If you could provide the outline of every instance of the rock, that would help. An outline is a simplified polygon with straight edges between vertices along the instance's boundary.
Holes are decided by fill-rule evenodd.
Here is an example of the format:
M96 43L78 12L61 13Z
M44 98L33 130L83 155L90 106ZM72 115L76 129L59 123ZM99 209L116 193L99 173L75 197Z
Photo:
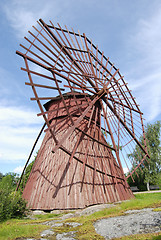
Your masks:
M61 214L62 210L54 210L49 213L53 214Z
M74 217L74 214L73 213L69 213L64 215L60 218L63 220Z
M54 224L50 226L52 227L59 227L63 226L63 223L54 223Z
M41 233L41 237L45 237L51 235L55 234L54 233L53 231L49 229L50 230L45 230Z
M47 214L43 211L39 210L34 210L33 212L32 210L32 215L44 215Z
M127 211L128 215L115 217L112 218L102 219L94 223L95 231L106 239L121 238L119 237L135 234L152 233L161 231L161 213L152 211L152 209L142 209L144 210L131 211Z
M28 238L25 240L36 240L34 239Z
M148 212L153 210L153 208L144 208L146 209L134 210L129 210L124 213L126 214L134 214L144 212Z
M77 210L75 214L76 215L80 216L85 215L89 215L94 213L95 212L102 210L106 208L110 208L115 206L115 204L98 204L100 205L96 205L90 206L82 210L81 208L81 210Z
M71 222L67 223L69 222L66 223L64 224L72 227L76 227L82 225L81 223L73 222Z
M51 221L47 221L40 224L45 225L51 226L58 222L62 221L60 220L49 220Z
M75 231L72 231L70 232L59 234L56 235L56 240L75 240L74 236L75 238Z
M24 240L37 240L32 238L33 239L29 238L28 238ZM49 239L41 238L38 240L47 240Z

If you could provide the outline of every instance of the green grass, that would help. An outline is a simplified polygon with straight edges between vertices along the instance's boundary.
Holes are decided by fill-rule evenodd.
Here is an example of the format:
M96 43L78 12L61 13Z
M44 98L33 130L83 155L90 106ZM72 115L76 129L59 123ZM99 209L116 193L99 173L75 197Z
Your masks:
M62 216L64 214L53 214L47 213L49 214L39 215L34 215L35 218L42 220L51 220Z
M64 215L65 214L72 213L75 211L64 211L58 214L54 213L47 213L43 215L42 214L38 215L34 215L35 218L43 220L54 219L58 218Z
M161 208L157 208L152 211L154 211L158 212L161 211Z
M120 238L115 238L115 240L161 240L161 233L156 233L152 234L138 234L124 237Z
M103 218L113 217L115 216L124 215L127 210L141 209L150 207L154 208L154 211L161 211L161 193L147 193L149 194L143 193L145 194L139 194L135 195L135 199L116 204L116 206L99 211L92 214L88 216L86 215L78 217L67 219L63 221L64 223L69 222L78 222L82 224L82 225L75 228L63 225L62 227L58 227L54 228L54 232L59 233L71 231L77 231L77 239L82 240L92 239L103 240L104 238L97 234L95 231L93 224L96 221ZM70 212L66 210L66 212L58 214L53 214L37 215L33 216L38 220L30 220L28 219L24 220L20 220L14 219L0 224L0 240L13 240L17 238L28 238L40 238L40 232L44 230L44 229L48 229L48 226L39 224L47 220L57 219L64 214ZM152 240L161 240L161 233L157 233L153 234L147 234L133 235L121 238L121 240L129 240L136 239L143 240L147 239Z
M48 229L48 226L35 224L30 224L33 222L31 221L27 221L14 219L10 220L0 224L0 240L13 240L17 238L21 238L25 237L34 238L40 237L40 234L43 230Z

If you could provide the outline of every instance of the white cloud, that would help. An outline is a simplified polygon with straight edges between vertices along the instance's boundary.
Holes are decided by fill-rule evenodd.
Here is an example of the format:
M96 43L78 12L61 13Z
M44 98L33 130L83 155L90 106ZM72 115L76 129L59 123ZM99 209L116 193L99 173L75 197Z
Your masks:
M38 134L43 123L43 120L37 117L35 112L34 112L29 109L24 109L17 107L8 107L10 106L4 107L0 106L0 130L1 134L0 141L0 162L17 162L17 163L23 160L27 160L28 155L31 149ZM40 146L40 141L38 145Z
M152 15L148 15L147 18L142 19L138 19L138 23L136 24L136 28L133 33L129 41L130 42L129 47L131 53L130 57L133 57L131 70L128 74L128 79L130 79L129 83L130 87L133 91L133 92L136 97L136 101L141 105L141 109L145 115L147 121L152 121L156 119L161 113L160 102L161 104L161 67L160 63L161 55L161 5L159 5L157 11L153 11Z
M13 171L14 173L21 174L23 170L24 167L23 166L20 166L16 167Z
M7 17L10 23L12 28L17 31L16 32L18 37L21 38L26 35L27 32L36 21L37 20L32 12L19 7L18 5L17 8L14 8L12 4L10 5L6 5L4 9ZM11 9L12 7L12 11Z
M28 124L41 123L42 122L38 116L37 118L36 112L34 112L30 109L26 109L26 107L25 106L17 107L12 106L12 107L7 106L9 107L0 106L0 121L1 121L3 125L4 122L6 126L8 124L11 125L17 125L19 124L25 126L23 125Z
M36 1L28 0L22 0L24 1L18 0L13 0L5 3L3 7L4 11L9 22L11 26L15 31L16 34L18 38L21 38L27 34L28 30L31 30L32 26L32 25L36 26L36 21L40 18L45 19L46 17L49 22L50 17L54 18L54 16L59 15L62 10L67 5L69 4L65 2L64 0L62 5L61 2L63 1L57 1L49 0L47 3L43 0Z
M161 26L161 4L156 11L152 13L154 14L152 16L148 16L147 19L140 19L138 25L138 29L139 29L137 33L134 37L134 38L138 43L137 45L138 49L151 59L152 62L150 63L158 63L158 56L160 56L161 54L160 41L161 43L161 34L160 30Z
M124 167L126 168L123 168L124 174L128 173L129 172L128 168Z

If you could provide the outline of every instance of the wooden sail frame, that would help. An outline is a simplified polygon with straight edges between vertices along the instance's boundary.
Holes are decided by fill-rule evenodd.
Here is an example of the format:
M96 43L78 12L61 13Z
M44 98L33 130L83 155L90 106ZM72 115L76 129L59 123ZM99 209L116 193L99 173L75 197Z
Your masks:
M28 31L32 39L25 37L25 39L29 45L20 45L26 52L15 52L24 59L25 67L20 68L27 73L29 81L25 84L31 87L33 91L34 97L30 97L32 101L36 101L39 107L40 111L37 115L43 117L47 127L45 132L51 135L53 141L52 154L56 154L60 150L68 155L69 165L74 159L83 164L83 170L85 166L93 169L93 167L79 159L75 156L78 146L82 140L82 136L84 136L101 146L103 146L111 152L111 157L116 163L120 170L119 175L123 182L124 188L129 189L127 182L127 178L132 176L144 161L149 158L144 130L142 113L118 68L116 68L102 52L87 38L85 34L76 33L73 29L70 32L67 27L64 30L60 25L56 26L50 21L50 24L46 24L41 18L38 22L38 28L33 26L35 33ZM54 130L56 122L53 127L50 119L50 115L58 117L61 123L61 118L68 120L68 127L63 135L58 137ZM132 153L137 144L140 152L140 161L137 166L133 166L133 162L126 158ZM65 147L66 140L77 131L79 132L77 141L72 151ZM53 109L45 109L44 105L48 101L54 102L59 100L59 105ZM114 180L117 187L117 171L113 168ZM69 106L67 102L67 96L71 97L70 102L72 104L72 113ZM104 171L94 167L95 172L100 172L104 175L108 175ZM123 170L124 167L128 168L129 174L125 177ZM89 121L83 130L81 126L82 121ZM141 135L144 140L143 145L140 142ZM92 134L86 131L92 128ZM86 147L85 156L87 155L88 149Z

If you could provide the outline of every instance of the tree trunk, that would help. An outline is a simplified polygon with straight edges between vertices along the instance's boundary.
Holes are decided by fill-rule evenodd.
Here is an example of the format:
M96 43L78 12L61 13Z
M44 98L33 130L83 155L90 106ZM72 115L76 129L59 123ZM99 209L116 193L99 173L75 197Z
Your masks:
M150 191L149 182L148 180L147 185L147 191Z

